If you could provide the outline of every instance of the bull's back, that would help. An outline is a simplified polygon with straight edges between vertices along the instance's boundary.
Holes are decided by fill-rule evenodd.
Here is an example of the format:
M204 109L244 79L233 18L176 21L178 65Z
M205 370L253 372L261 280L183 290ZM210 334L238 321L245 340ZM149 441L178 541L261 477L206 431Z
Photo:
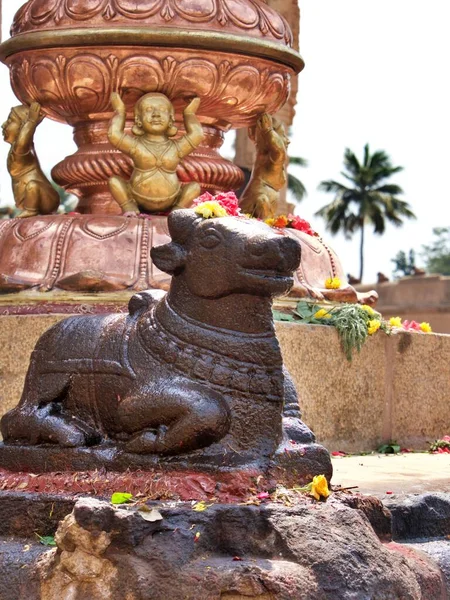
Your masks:
M51 370L52 364L57 371L65 367L69 370L83 372L83 364L91 370L92 362L103 361L120 363L124 353L124 344L126 344L127 316L123 314L110 314L105 315L70 317L58 323L45 332L37 342L33 355L33 360L39 362L45 370Z

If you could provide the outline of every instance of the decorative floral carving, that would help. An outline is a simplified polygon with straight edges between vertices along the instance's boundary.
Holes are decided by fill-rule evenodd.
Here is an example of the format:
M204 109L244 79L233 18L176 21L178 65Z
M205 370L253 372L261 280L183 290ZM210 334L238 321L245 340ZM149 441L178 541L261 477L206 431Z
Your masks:
M283 17L260 0L141 0L137 2L133 0L31 0L16 13L11 31L13 35L37 29L49 29L55 26L67 27L74 24L96 26L110 22L125 24L131 20L132 22L149 20L149 25L156 26L174 22L178 25L193 28L203 28L205 23L209 23L219 29L240 30L249 35L268 37L292 46L292 36L289 26Z
M259 112L274 112L286 101L289 89L289 69L262 59L248 59L246 65L232 55L216 63L209 59L196 57L185 51L155 49L152 56L141 54L131 49L123 49L117 54L101 49L78 53L69 59L59 49L19 53L10 59L11 79L14 92L24 102L38 101L47 115L56 120L71 122L85 118L86 114L112 113L109 97L112 91L118 91L130 111L139 97L148 92L155 91L162 92L172 99L176 109L182 105L184 97L200 96L202 101L198 117L207 119L207 123L216 124L227 130L228 126L241 127L251 125Z

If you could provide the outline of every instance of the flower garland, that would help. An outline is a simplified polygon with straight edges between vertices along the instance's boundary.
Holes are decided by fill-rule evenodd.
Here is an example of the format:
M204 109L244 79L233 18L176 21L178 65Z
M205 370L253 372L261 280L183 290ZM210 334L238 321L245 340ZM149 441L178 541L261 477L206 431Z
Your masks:
M214 196L208 192L205 192L195 200L192 205L195 213L207 219L209 218L233 216L238 217L243 217L239 207L238 200L234 192L221 192Z
M352 360L354 350L360 351L365 340L379 331L383 331L388 335L397 329L408 331L427 333L433 332L429 323L417 323L413 321L401 321L400 317L394 317L388 321L383 319L381 314L368 305L350 304L332 305L325 307L322 303L303 301L297 303L295 310L289 313L273 311L275 320L288 321L302 321L309 324L330 325L337 329L343 350L348 360Z
M319 234L313 230L309 222L299 216L295 216L291 214L286 215L280 215L276 217L266 219L264 222L270 226L281 229L286 228L291 228L296 230L301 231L309 235L318 237Z
M250 218L254 218L250 215L246 215L242 213L239 207L239 201L234 192L231 191L227 192L221 192L214 196L206 191L193 202L193 208L196 213L204 218L210 218L230 216ZM280 215L273 218L269 218L264 221L269 226L280 229L291 228L308 234L309 235L318 237L318 233L313 230L309 222L300 217L290 214L288 215Z

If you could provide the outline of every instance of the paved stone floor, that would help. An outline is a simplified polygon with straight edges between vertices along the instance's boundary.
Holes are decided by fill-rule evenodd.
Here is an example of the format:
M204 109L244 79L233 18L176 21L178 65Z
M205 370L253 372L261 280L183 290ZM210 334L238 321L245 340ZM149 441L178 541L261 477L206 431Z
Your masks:
M409 454L386 455L374 454L364 456L360 455L337 458L333 458L334 475L331 484L344 487L359 486L353 491L377 496L381 498L388 492L395 494L411 494L429 492L450 492L450 454L407 453Z

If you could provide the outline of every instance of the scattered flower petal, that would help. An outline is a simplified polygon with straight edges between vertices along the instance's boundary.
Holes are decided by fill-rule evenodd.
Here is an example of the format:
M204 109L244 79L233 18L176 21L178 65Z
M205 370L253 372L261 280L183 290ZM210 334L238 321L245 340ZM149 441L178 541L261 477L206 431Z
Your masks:
M149 522L154 522L163 520L163 517L160 512L156 509L147 510L143 510L142 506L138 511L141 517L145 520Z

